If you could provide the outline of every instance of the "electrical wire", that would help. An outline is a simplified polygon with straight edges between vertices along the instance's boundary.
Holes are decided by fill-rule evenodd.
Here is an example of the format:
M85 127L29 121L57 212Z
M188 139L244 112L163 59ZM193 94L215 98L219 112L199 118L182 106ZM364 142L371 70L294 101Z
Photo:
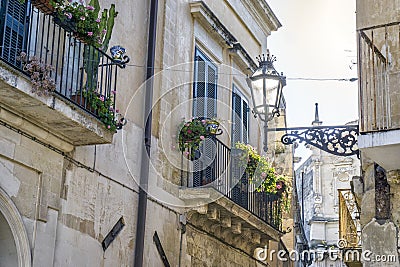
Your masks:
M332 81L353 82L359 79L354 77L350 78L322 78L302 77L286 77L286 80L309 81ZM180 69L175 69L172 67L163 68L159 67L154 67L154 70L157 70L159 72L168 71L172 72L187 73L192 73L194 70ZM248 77L244 74L240 73L232 73L218 72L217 75L234 76L238 76L244 78ZM152 68L143 65L128 63L123 66L130 67L141 68L145 69ZM67 57L68 62L72 61L77 62L81 60L80 54L78 57L70 56ZM85 63L94 62L98 63L98 60L90 59L84 59ZM52 53L46 53L45 56L47 57L56 55ZM0 47L10 49L10 46L0 46ZM31 55L35 55L34 51L30 51ZM11 47L11 49L15 49L15 47Z

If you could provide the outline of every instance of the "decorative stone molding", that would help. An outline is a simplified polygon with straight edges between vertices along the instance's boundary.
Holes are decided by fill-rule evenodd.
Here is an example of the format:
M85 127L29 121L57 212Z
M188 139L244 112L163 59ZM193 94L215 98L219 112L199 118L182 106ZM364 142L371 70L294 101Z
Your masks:
M278 19L270 8L265 0L242 0L242 1L247 7L257 22L261 27L266 35L270 35L271 31L275 31L282 26Z
M13 235L17 251L18 261L18 267L28 267L32 266L31 259L31 252L28 238L26 230L19 212L15 205L3 189L0 188L0 213L2 213L7 221Z
M239 248L240 249L251 255L256 247L264 246L267 245L269 240L279 241L283 234L284 233L277 230L248 211L229 200L223 197L214 202L191 210L187 214L188 223L222 240L233 247Z

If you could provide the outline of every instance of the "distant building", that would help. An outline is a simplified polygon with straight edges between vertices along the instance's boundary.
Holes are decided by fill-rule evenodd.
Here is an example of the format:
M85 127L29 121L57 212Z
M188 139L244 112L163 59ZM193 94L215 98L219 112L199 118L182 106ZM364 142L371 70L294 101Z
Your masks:
M300 253L304 251L328 251L328 249L339 249L337 244L341 238L339 233L340 203L340 196L351 189L351 181L354 176L358 176L360 171L360 163L357 156L346 157L333 155L312 146L309 146L313 154L299 167L295 170L295 186L294 199L297 211L295 218L296 249ZM345 265L342 261L329 259L326 253L323 260L311 257L311 259L305 258L296 263L298 267L309 266L314 266L341 267ZM320 126L322 122L317 119L312 123L316 126Z

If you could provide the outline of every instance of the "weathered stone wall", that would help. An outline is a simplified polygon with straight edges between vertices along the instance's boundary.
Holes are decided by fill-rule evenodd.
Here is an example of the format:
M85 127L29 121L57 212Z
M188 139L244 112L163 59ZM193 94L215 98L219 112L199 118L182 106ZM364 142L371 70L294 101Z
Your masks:
M399 188L399 182L400 176L398 171L390 171L385 174L390 186L390 218L383 220L376 219L377 213L376 176L375 171L376 165L364 157L362 166L363 170L363 192L358 187L358 192L360 192L359 197L361 196L361 213L360 220L362 228L362 247L363 251L370 251L374 258L376 254L378 257L382 257L394 256L395 261L391 262L384 262L385 266L398 266L399 262L399 256L397 246L399 239L398 235L399 217L398 207L399 198L398 194ZM382 262L374 262L364 261L362 266L370 267L381 266Z
M200 267L201 266L205 267L224 266L247 266L255 267L268 266L258 261L248 255L232 247L227 245L212 237L188 225L187 230L187 247L186 266Z
M130 266L133 258L133 252L137 194L135 189L129 186L127 182L125 187L96 172L92 173L69 162L61 155L19 134L5 128L1 126L0 130L1 150L1 173L0 186L12 200L18 209L24 222L32 250L34 266L99 266L104 265L117 266ZM122 215L126 225L120 234L108 249L104 253L100 243ZM83 158L81 162L92 166L94 158L90 158L87 163ZM107 255L119 255L119 258L107 257ZM96 155L101 158L101 153Z

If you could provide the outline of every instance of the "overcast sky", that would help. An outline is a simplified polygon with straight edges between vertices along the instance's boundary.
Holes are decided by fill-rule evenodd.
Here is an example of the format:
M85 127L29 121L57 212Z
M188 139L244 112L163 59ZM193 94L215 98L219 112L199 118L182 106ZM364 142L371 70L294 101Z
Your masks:
M321 81L306 81L292 80L292 78L348 78L357 77L356 61L355 0L266 0L280 21L282 26L277 32L273 32L269 38L268 45L270 52L277 57L275 68L287 76L287 86L283 89L287 104L287 121L289 127L310 125L314 117L314 103L318 102L320 119L324 125L342 125L358 118L358 95L357 82ZM308 157L304 149L298 149L297 156Z

